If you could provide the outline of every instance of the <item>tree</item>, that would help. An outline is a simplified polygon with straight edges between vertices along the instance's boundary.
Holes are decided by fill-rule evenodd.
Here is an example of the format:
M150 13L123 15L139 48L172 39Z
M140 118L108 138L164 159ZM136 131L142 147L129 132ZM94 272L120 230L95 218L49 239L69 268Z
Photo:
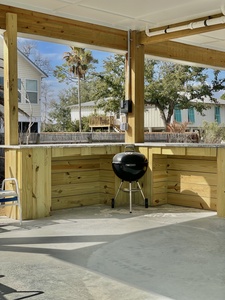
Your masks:
M204 114L204 110L208 108L204 102L205 97L208 97L212 102L216 102L215 93L224 89L224 85L225 79L220 77L220 71L216 70L212 71L211 80L209 76L209 70L204 68L176 64L169 62L164 62L147 59L145 61L145 72L144 91L145 103L153 105L158 108L165 125L166 129L171 122L171 118L175 108L184 109L194 107L199 113ZM124 99L124 84L125 80L124 67L124 56L116 55L109 58L104 64L104 71L100 74L98 76L100 80L98 95L102 97L103 100L106 95L114 100L114 107L119 108L120 100ZM112 109L106 101L100 101L99 104L107 111ZM190 101L194 99L199 99L196 102Z
M61 92L59 95L59 102L53 101L50 104L50 109L49 116L52 120L53 125L54 124L54 128L56 131L60 131L64 132L69 131L69 132L74 131L76 131L75 126L75 125L71 120L70 114L70 110L69 106L73 104L73 90L69 89L71 90L66 90Z
M43 71L47 74L52 74L53 69L49 60L48 57L47 57L39 52L37 48L37 42L32 40L26 39L18 39L18 47L21 52L28 58L37 66Z
M95 74L97 76L97 80L95 82L95 89L94 93L96 101L97 108L102 108L105 112L105 113L109 112L113 112L115 113L119 112L120 105L120 101L125 99L125 57L121 55L116 54L109 57L104 61L103 66L104 70L101 73Z
M79 131L79 122L72 122L70 114L71 112L70 106L78 103L78 96L77 87L73 86L69 88L61 91L59 95L59 102L52 100L50 106L49 117L51 118L51 122L55 126L48 126L49 124L45 126L49 132L49 127L53 127L57 131ZM87 81L82 82L81 89L81 102L89 101L93 100L90 98L91 94L91 86ZM89 131L87 124L87 118L82 117L82 129L85 131Z
M212 78L210 81L207 69L203 68L176 64L169 62L164 62L154 61L147 59L145 62L145 102L156 106L159 110L165 125L166 126L171 123L171 118L175 108L182 109L193 107L201 114L204 114L204 110L208 108L204 102L205 97L207 97L213 102L217 101L213 94L224 88L224 79L219 77L220 73L218 70L213 71ZM190 100L197 99L198 101L194 102Z
M83 48L78 48L73 46L69 48L71 48L71 52L66 52L63 58L64 58L67 64L63 64L61 67L57 66L54 72L55 76L58 78L59 82L66 81L74 81L74 78L69 75L72 74L77 79L78 89L77 87L78 94L79 116L79 129L80 133L82 130L81 109L81 85L80 83L81 79L85 79L85 74L87 73L88 69L93 67L92 63L97 63L98 61L97 60L93 58L91 51L88 51Z

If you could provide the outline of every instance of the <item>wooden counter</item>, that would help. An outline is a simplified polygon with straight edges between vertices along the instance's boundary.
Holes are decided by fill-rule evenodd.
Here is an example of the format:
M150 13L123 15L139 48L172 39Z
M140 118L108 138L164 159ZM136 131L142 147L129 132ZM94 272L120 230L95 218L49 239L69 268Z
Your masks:
M114 196L120 181L114 174L111 164L112 158L116 153L123 152L125 144L107 144L39 145L2 146L5 150L5 169L6 177L17 177L21 193L23 213L23 219L33 219L48 216L52 210L97 204L106 204L111 205L111 200ZM150 205L154 206L167 203L206 209L215 210L220 217L225 217L225 145L185 144L163 144L144 143L135 145L137 150L141 152L148 158L149 164L146 174L139 181L148 200ZM120 193L117 203L118 206L129 202L128 197L125 193ZM143 205L143 198L136 192L133 198L134 203ZM17 218L17 211L13 208L6 211L6 215Z

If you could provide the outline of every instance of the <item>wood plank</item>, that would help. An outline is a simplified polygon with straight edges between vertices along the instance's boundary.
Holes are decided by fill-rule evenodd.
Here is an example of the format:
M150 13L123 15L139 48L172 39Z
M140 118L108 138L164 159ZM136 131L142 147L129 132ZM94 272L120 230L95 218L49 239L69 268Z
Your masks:
M167 202L167 194L165 193L156 193L156 195L155 193L150 201L152 202L150 202L152 206L163 205L163 204L167 204L168 200Z
M18 145L18 130L14 130L18 127L18 84L17 49L17 15L8 13L6 15L6 32L4 32L4 120L5 142L6 145Z
M159 170L165 171L167 168L167 158L165 155L163 158L163 156L159 158L154 158L153 169L153 171L161 171Z
M205 197L201 197L194 195L190 195L168 193L168 203L170 204L184 206L190 207L203 209L214 210L216 211L216 199L213 198L213 199Z
M94 205L97 203L99 203L99 193L90 193L92 194L78 195L72 195L65 197L57 197L52 199L52 210L56 210L69 208L85 206L90 205Z
M100 169L103 170L108 170L112 171L113 169L112 170L112 165L113 155L108 155L110 156L106 157L105 158L100 156Z
M132 106L132 112L127 114L128 120L128 129L125 133L125 143L140 143L144 142L144 117L143 119L144 111L144 46L139 44L136 31L131 32L131 54L130 63L131 73L130 82L131 86L130 86ZM127 81L126 84L130 84Z
M211 173L199 172L201 173L194 173L189 171L185 171L179 172L181 171L168 170L168 179L169 181L180 182L180 181L185 182L185 181L191 184L195 184L196 182L199 184L207 184L211 186L216 186L217 184L217 177L215 174Z
M22 205L23 219L33 219L34 217L33 213L34 209L35 201L33 197L33 149L29 148L30 149L20 149L18 152L19 157L18 158L18 175L20 179L20 185L21 193Z
M201 172L212 173L216 174L217 173L217 169L216 160L212 161L204 160L197 160L189 159L186 157L185 157L182 159L175 159L168 157L167 164L167 169L170 170L175 170L179 171L183 170L197 172Z
M17 167L18 161L18 154L16 150L7 150L9 149L5 150L5 178L9 178L13 177L17 178L20 192L21 192L20 177L19 179L18 174L19 176ZM18 219L19 219L19 211L17 207L15 206L9 207L11 206L8 206L3 209L5 214L5 215L11 218ZM8 184L6 181L6 187L7 185L10 190L12 186L8 186Z
M220 148L218 149L217 166L217 188L218 192L217 207L217 213L219 217L225 217L225 150L224 148Z
M53 158L64 157L70 157L77 156L81 155L81 152L82 148L80 147L66 147L60 146L62 147L52 147L51 152L52 150L52 158L55 159Z
M187 181L174 182L170 182L169 180L168 185L168 193L173 193L178 194L180 193L188 195L193 195L193 194L197 196L217 199L217 186L211 186L207 184L201 184L195 183L197 184L186 182Z
M126 51L127 49L127 31L112 28L104 26L92 24L61 17L46 14L4 5L0 4L0 29L6 29L5 20L5 16L7 12L10 12L18 15L18 32L36 36L40 36L79 43L87 45L93 45L108 48Z
M57 186L61 184L64 185L68 184L81 183L88 183L95 182L99 177L99 170L75 170L77 171L72 171L62 172L52 173L52 186Z
M200 148L195 147L191 148L191 146L189 149L189 146L186 150L186 154L188 155L197 156L216 157L217 155L217 149L212 147L202 148L204 147L198 147Z
M33 148L33 188L32 192L33 198L33 218L41 218L49 216L51 208L51 148Z
M100 166L100 162L98 160L88 159L86 160L78 160L62 161L58 162L58 163L54 161L52 163L52 173L63 172L68 172L74 170L94 170L99 170Z
M113 182L111 183L115 184L115 176L113 171L104 171L100 170L99 177L100 182Z
M159 182L166 181L167 183L167 179L168 175L166 170L162 171L164 170L160 171L154 171L153 176L153 183L156 184L154 183Z
M96 182L92 182L91 184L85 183L70 184L54 186L52 188L52 198L57 197L63 197L77 195L83 195L95 193L99 193L99 183L98 181Z
M225 53L222 51L215 50L207 48L199 47L178 42L166 41L167 42L156 43L158 44L145 45L145 54L152 55L158 57L162 57L170 59L174 59L186 62L195 63L201 64L207 66L218 67L224 69L225 67Z
M186 152L186 148L184 147L177 147L175 148L162 148L161 154L162 153L164 155L185 155Z

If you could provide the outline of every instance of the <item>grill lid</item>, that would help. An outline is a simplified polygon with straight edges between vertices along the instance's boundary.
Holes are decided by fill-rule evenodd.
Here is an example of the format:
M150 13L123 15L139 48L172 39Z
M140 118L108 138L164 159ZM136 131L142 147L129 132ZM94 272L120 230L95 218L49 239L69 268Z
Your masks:
M134 151L134 145L130 145L125 147L126 148L132 148L132 150L119 153L114 156L112 162L112 166L115 174L121 179L125 181L130 181L128 182L136 181L142 177L145 173L147 169L148 163L147 159L143 154Z

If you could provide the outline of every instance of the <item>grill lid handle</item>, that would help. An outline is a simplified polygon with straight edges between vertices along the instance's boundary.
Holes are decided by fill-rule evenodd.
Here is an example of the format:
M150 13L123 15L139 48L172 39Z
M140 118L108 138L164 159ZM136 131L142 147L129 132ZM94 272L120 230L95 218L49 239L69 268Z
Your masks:
M125 152L134 152L135 150L135 146L132 144L128 145L126 145L125 148ZM129 149L130 149L130 150L129 151Z

